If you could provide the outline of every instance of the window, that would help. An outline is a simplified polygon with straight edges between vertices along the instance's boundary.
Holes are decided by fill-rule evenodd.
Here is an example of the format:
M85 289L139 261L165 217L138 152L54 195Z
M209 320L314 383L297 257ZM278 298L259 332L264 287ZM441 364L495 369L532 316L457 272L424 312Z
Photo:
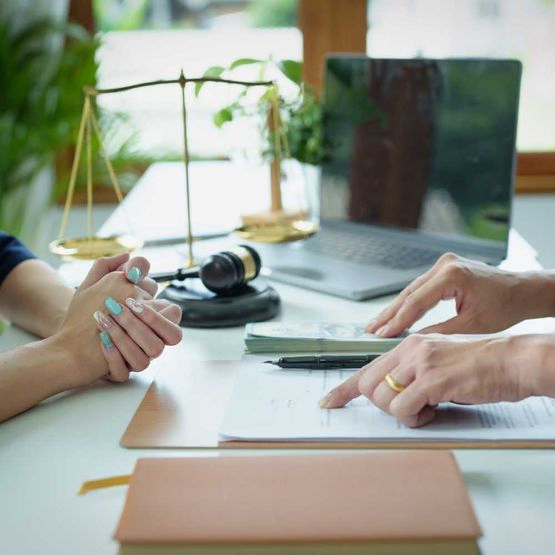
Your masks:
M302 36L296 25L297 0L119 0L94 0L95 18L102 40L99 56L99 88L122 85L142 81L177 78L182 67L187 77L201 76L208 67L216 65L226 66L236 59L245 57L263 59L269 58L301 60L302 56ZM160 86L98 97L101 108L126 113L130 126L137 131L135 140L138 150L156 157L181 157L183 142L181 126L175 122L180 116L180 94L178 86ZM246 126L217 129L212 122L212 114L236 98L237 88L225 85L207 85L197 100L192 86L187 87L187 103L189 114L189 145L192 156L211 157L230 154L237 144L251 144L256 141L256 129ZM248 80L259 78L254 67L244 67L240 77Z
M466 56L505 57L520 59L523 63L523 74L519 115L519 127L517 146L519 151L555 151L555 74L553 67L555 56L555 0L369 0L369 29L367 41L367 50L370 55L378 57L462 57Z

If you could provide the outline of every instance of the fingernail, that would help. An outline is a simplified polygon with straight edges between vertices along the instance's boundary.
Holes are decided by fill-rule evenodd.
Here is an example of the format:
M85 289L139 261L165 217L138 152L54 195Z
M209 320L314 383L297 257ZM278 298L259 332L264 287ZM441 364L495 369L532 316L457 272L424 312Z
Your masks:
M93 317L100 326L106 329L110 328L111 327L111 323L109 319L100 311L96 311L93 315Z
M377 320L375 319L371 319L365 326L365 330L367 331L373 327L376 324Z
M140 282L142 276L142 272L141 271L138 267L134 266L128 271L127 276L127 278L132 282L136 284Z
M122 308L118 302L114 299L111 297L107 297L104 302L105 305L108 310L113 314L117 316L121 314L122 310Z
M320 408L329 408L330 406L330 399L331 395L329 394L328 394L320 400L318 404Z
M125 303L133 312L141 314L144 310L144 306L136 300L132 298L127 298L125 302Z
M104 347L108 349L112 347L113 345L112 341L109 335L106 331L102 331L99 335L101 340Z
M377 329L374 333L376 335L382 335L382 334L387 327L386 325Z
M390 324L385 324L380 330L380 335L383 336L390 336L391 334L391 330L395 327Z

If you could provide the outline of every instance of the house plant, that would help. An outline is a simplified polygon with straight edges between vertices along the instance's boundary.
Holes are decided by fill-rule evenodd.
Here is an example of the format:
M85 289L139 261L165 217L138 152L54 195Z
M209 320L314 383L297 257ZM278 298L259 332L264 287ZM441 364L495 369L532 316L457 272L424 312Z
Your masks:
M49 192L37 191L37 185L52 166L58 152L73 144L80 118L82 101L82 87L95 81L97 67L95 57L98 41L90 36L79 26L67 24L63 25L47 19L36 20L17 26L7 19L0 21L0 63L2 83L0 87L0 206L0 228L31 241L36 230L36 221L29 222L29 211L40 209L32 204L41 196L45 205L49 200ZM49 187L49 178L40 183L40 188ZM24 230L25 220L32 225Z
M308 176L316 176L316 167L326 159L326 151L322 121L322 103L311 88L302 81L302 63L291 60L262 60L251 58L242 58L231 63L229 67L215 66L207 69L204 75L214 77L231 76L245 66L254 66L257 70L259 78L264 79L268 73L276 76L276 81L285 79L289 85L289 91L284 91L286 87L266 89L255 98L246 89L242 89L234 101L218 110L213 117L215 125L220 127L240 117L258 117L261 142L260 153L263 160L271 162L271 207L268 214L251 217L243 217L243 222L253 222L260 218L271 220L286 218L309 218L314 209L313 202L314 194L304 191L305 205L303 213L289 214L283 209L280 190L281 178L287 173L286 178L291 179L291 173L296 173L291 164L286 164L288 171L284 172L280 164L281 159L297 161L301 166L304 182L311 181ZM200 93L203 83L198 83L196 89L196 95ZM277 95L277 103L272 96Z

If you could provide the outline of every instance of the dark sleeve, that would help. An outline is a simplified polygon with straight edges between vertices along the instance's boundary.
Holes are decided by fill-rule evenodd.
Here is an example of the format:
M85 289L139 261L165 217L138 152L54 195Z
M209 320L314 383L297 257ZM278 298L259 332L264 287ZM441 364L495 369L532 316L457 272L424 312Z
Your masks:
M34 256L23 244L13 237L8 235L0 230L0 285L11 271L20 263L26 260L34 258Z

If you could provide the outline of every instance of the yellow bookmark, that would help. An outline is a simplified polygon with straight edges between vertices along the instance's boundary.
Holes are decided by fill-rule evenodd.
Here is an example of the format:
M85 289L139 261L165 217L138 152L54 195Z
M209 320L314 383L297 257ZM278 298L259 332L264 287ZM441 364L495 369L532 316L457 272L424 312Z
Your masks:
M123 475L119 476L115 476L101 479L97 480L85 481L81 486L78 492L78 495L83 495L93 490L123 485L128 485L131 477L131 475Z

